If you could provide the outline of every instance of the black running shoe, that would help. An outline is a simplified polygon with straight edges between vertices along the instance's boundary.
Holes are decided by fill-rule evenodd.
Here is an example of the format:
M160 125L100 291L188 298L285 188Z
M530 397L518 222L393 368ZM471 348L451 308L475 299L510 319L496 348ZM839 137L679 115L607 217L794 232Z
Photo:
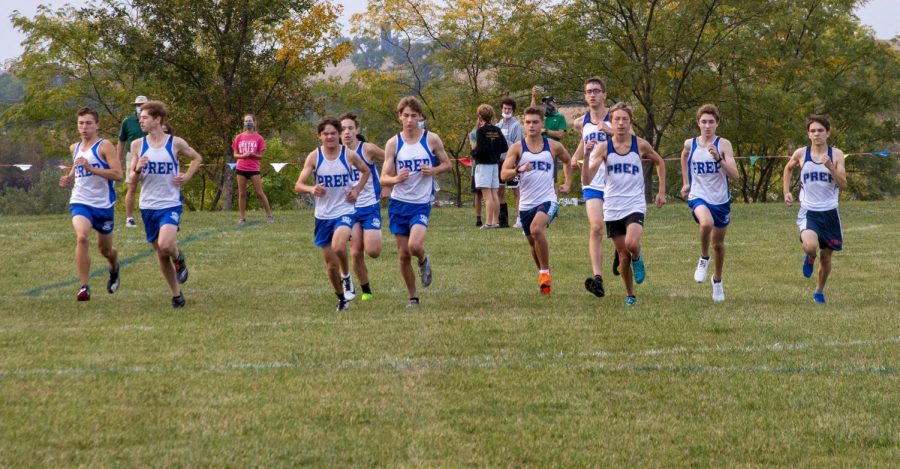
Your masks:
M343 311L350 310L350 301L345 299L343 299L338 302L336 309L337 312Z
M184 253L179 249L177 257L174 261L174 265L176 270L176 276L178 284L182 284L186 282L188 278L188 268L185 259Z
M116 269L109 269L109 278L107 284L107 289L108 293L112 294L116 292L120 284L119 267L118 261L115 268Z
M618 253L616 250L614 253L614 258L612 266L612 271L615 276L620 276L619 269L620 262L619 258Z
M172 307L176 309L184 307L186 303L185 296L184 298L183 292L179 292L179 295L172 298Z
M592 277L588 277L585 281L585 286L586 290L598 297L604 297L605 295L602 278Z

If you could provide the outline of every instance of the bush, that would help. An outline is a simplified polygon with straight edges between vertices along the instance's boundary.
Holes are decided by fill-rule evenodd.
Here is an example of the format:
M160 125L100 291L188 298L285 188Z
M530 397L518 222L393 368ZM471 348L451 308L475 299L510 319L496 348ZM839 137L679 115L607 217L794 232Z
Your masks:
M60 188L58 182L61 174L60 170L47 166L41 171L38 181L27 191L13 187L8 187L0 191L0 213L7 215L46 214L55 214L67 212L71 188Z

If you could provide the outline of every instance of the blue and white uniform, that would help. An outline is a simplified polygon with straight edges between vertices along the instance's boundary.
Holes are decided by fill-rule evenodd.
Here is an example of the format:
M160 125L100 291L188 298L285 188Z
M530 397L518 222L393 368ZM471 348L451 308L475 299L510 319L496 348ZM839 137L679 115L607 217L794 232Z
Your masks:
M817 163L812 160L810 147L806 147L805 155L800 172L800 209L797 222L799 231L811 230L817 233L819 240L820 248L826 248L838 251L842 250L842 231L840 218L837 210L838 206L839 188L835 182L832 173L825 167L824 163ZM833 149L829 145L827 153L828 159L833 161Z
M141 149L138 158L148 157L148 163L141 171L142 177L141 181L142 185L139 204L148 242L152 242L157 239L160 227L166 224L180 225L182 210L182 198L180 188L174 184L174 177L178 175L180 171L179 162L173 151L174 137L170 135L162 147L156 148L150 146L148 137L142 137L141 142Z
M116 200L113 181L88 171L79 166L75 166L75 179L72 193L70 197L70 212L73 217L78 215L83 216L91 222L93 228L102 234L108 234L113 231L114 205ZM92 168L109 169L109 165L99 156L99 148L104 140L100 139L88 149L81 149L82 142L77 143L73 156L73 162L82 156Z
M612 139L608 140L606 162L604 218L607 222L619 220L633 213L645 214L646 210L646 203L644 197L644 183L642 165L638 150L638 141L636 136L632 136L630 150L623 155L616 152Z
M380 230L382 225L382 220L379 202L381 195L381 187L378 172L375 163L366 159L363 150L365 143L361 141L355 151L360 158L368 167L370 171L370 176L359 195L355 204L354 223L360 223L364 230ZM356 168L351 166L351 170L354 181L359 181L361 172Z
M592 140L596 141L596 145L586 159L586 167L590 164L599 147L599 143L607 141L608 137L607 133L603 129L603 122L610 123L610 117L608 113L603 117L601 124L594 124L591 120L589 111L583 116L582 135L582 143L585 145ZM605 181L606 168L604 162L598 169L590 183L583 188L584 200L596 199L604 199Z
M413 143L404 142L402 134L397 135L397 148L395 158L395 166L397 175L403 169L409 169L409 177L404 181L395 185L392 190L389 208L390 232L395 235L408 236L413 225L420 224L427 227L430 215L431 205L434 195L434 176L426 176L420 171L425 164L434 167L438 165L437 159L427 145L428 130L423 130L421 138Z
M355 182L351 168L347 161L346 154L346 147L341 144L339 156L331 161L326 158L320 146L317 150L317 160L314 170L315 185L321 184L325 189L325 195L316 198L315 209L315 246L320 247L330 246L334 231L342 226L352 227L355 205L347 200L347 195L353 188Z
M697 138L693 138L691 149L687 162L690 191L688 197L688 203L693 215L693 210L700 205L706 206L712 214L715 228L726 228L730 222L730 204L731 198L727 174L722 167L721 162L716 162L707 147L698 145ZM719 136L712 142L717 151L719 150ZM699 222L694 215L694 220Z
M547 137L543 137L543 145L540 150L528 148L525 139L521 139L522 155L516 167L521 168L531 163L532 169L519 174L519 188L520 192L519 213L523 231L526 236L530 236L530 229L532 221L538 212L546 213L550 217L548 224L553 220L558 208L555 186L554 160Z

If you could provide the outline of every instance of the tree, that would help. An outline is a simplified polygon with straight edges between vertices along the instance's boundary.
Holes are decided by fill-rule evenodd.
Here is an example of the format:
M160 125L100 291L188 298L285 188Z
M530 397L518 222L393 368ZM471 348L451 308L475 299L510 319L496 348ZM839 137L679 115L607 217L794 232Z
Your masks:
M226 164L232 161L231 140L239 130L243 113L255 113L264 127L276 130L304 113L309 96L306 79L348 56L350 45L343 42L333 46L331 39L339 36L336 9L329 4L302 0L225 0L214 2L186 2L174 0L105 0L99 5L76 9L69 7L53 13L43 8L32 21L16 14L13 23L27 34L26 51L16 69L27 76L26 103L39 103L49 116L91 100L114 115L137 83L155 91L151 95L169 103L176 132L189 140L205 157L204 172L215 185L209 207L231 208L233 178ZM44 62L50 68L44 76L62 78L58 85L37 89L41 72L29 69ZM192 182L189 194L206 190ZM31 114L32 122L37 115L21 107L18 116Z

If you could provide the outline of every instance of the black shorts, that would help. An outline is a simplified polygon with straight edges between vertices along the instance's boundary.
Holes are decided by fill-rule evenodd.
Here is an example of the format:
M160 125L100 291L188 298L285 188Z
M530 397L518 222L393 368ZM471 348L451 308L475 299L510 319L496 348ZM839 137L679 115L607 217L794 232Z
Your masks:
M474 194L479 194L481 193L480 189L476 188L475 179L475 171L476 163L473 162L471 169L471 175L470 179L471 183L471 193Z
M612 221L607 221L605 222L607 233L607 237L611 239L615 237L626 235L628 225L635 223L642 225L644 225L644 214L639 212L634 212L621 219Z
M236 174L244 177L249 179L260 174L260 172L258 171L252 171L236 170Z

